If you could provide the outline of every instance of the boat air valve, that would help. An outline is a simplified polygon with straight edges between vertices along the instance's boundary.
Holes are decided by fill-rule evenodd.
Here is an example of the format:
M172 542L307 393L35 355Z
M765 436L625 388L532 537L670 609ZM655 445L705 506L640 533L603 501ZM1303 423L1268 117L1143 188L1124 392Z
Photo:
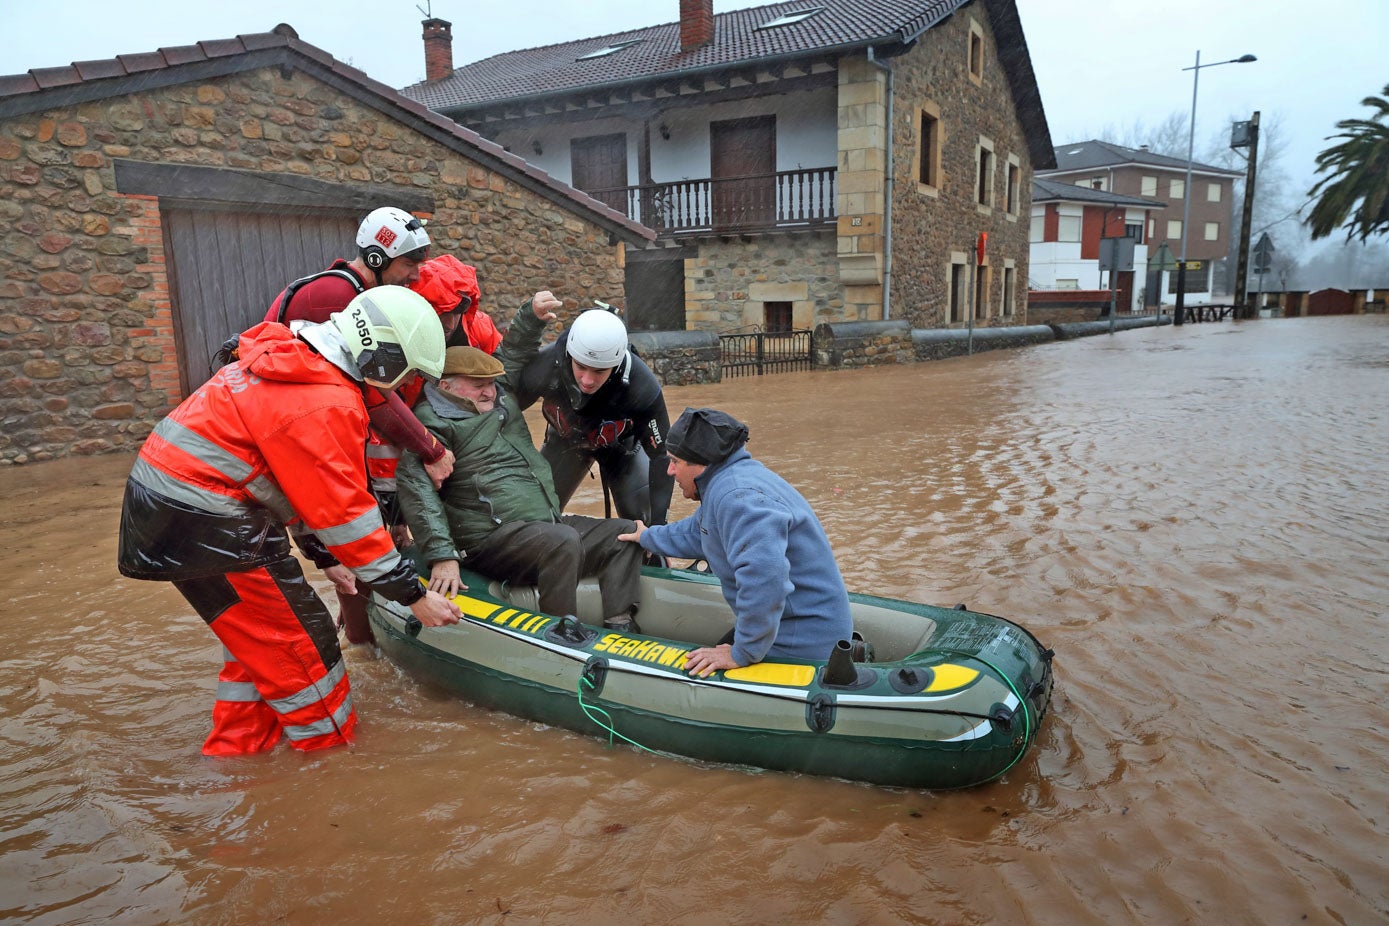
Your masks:
M421 621L412 614L408 617L404 619L404 627L406 634L412 638L418 637L423 626Z
M837 641L821 674L821 684L826 687L857 690L871 686L877 680L878 674L875 670L854 662L852 656L853 644L848 640Z
M927 667L915 666L909 666L896 669L888 673L888 681L893 690L899 693L912 695L920 693L932 684L934 680L934 671Z
M854 684L857 680L857 673L854 667L851 654L852 647L850 641L840 640L835 645L830 654L823 676L823 683L827 685L844 686Z

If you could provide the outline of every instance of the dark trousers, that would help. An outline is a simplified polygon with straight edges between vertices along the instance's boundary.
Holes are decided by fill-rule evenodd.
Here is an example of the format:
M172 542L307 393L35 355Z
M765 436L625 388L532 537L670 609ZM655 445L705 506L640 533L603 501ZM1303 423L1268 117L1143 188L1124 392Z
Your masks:
M512 583L537 585L540 611L560 616L577 614L577 583L582 577L597 576L603 605L603 618L634 614L640 597L639 584L642 549L639 544L616 540L617 535L633 531L636 526L629 520L565 515L560 523L524 522L503 525L467 550L466 567Z
M650 520L650 506L648 480L650 460L645 451L637 445L608 447L596 451L573 447L562 441L548 440L542 446L541 453L550 464L556 489L562 508L567 505L594 461L598 462L601 475L606 482L613 501L613 510L619 518Z

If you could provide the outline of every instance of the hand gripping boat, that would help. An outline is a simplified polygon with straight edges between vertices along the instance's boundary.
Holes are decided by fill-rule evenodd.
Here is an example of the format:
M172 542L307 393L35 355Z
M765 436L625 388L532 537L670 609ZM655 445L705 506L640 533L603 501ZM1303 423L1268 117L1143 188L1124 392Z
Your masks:
M536 612L534 588L509 588L474 573L462 573L469 589L454 599L466 617L457 625L424 629L406 608L373 596L369 614L376 640L387 656L417 677L462 695L473 702L526 718L697 759L836 777L903 787L945 789L976 785L1000 776L1021 758L1037 733L1052 690L1051 654L1023 627L998 617L851 593L855 625L874 661L852 662L852 642L843 640L823 662L773 661L693 679L680 669L689 650L716 642L734 623L715 576L694 570L644 567L639 618L642 634L623 634L597 627L601 608L595 581L580 584L578 620Z

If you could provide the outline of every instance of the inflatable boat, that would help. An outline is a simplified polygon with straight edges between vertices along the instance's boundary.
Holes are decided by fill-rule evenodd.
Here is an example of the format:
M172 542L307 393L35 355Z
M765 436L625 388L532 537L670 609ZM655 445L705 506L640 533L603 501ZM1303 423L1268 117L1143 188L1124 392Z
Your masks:
M387 656L413 676L487 707L658 752L696 759L914 788L949 789L972 786L997 778L1020 761L1037 734L1052 692L1051 654L1024 627L999 617L851 593L856 639L840 642L824 661L768 661L698 679L681 671L689 650L717 642L734 624L716 577L697 570L643 567L639 634L602 629L597 582L586 581L580 587L578 616L557 616L537 612L535 588L512 588L464 570L465 591L454 599L466 617L457 625L426 629L403 607L373 596L369 611L376 642Z

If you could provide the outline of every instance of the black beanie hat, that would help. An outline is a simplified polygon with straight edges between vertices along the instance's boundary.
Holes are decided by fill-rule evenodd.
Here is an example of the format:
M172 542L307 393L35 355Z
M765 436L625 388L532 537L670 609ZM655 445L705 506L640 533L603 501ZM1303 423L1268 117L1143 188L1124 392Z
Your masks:
M692 463L708 465L719 463L743 446L749 436L749 429L745 424L724 412L708 408L686 408L669 429L666 440L666 450L675 457Z

